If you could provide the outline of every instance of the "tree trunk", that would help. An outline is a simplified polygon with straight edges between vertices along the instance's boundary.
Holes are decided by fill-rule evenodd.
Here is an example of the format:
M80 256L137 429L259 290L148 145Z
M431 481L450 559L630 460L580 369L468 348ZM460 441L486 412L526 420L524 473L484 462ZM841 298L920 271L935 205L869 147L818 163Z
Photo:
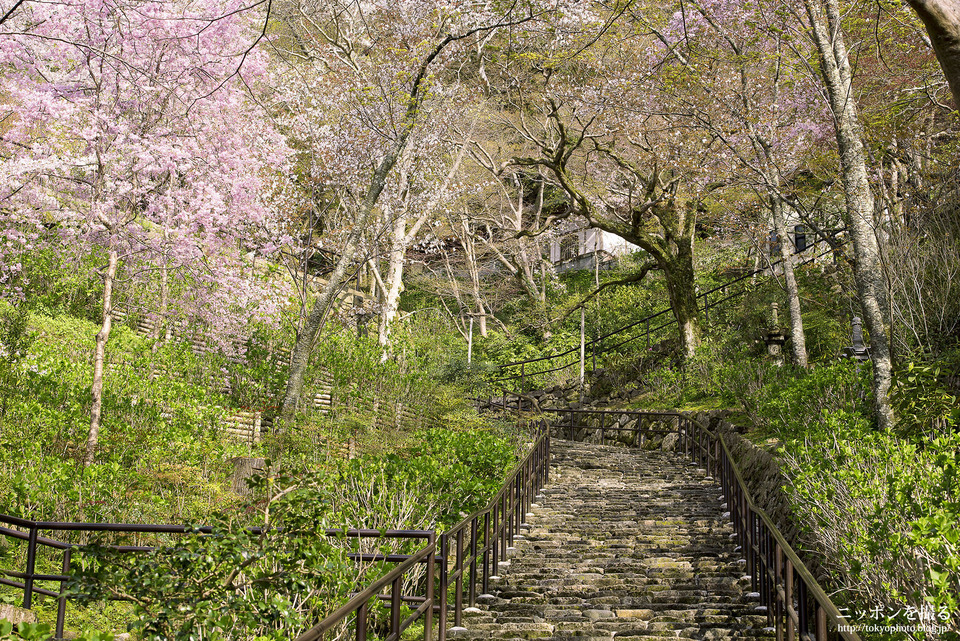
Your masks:
M954 0L906 0L916 12L925 26L935 53L953 94L956 107L960 108L960 5Z
M378 344L384 348L388 346L392 321L397 313L400 294L402 290L403 281L404 261L407 243L407 220L405 215L399 213L393 222L393 227L391 237L391 245L388 260L388 269L378 328ZM387 352L385 348L382 357L386 358Z
M692 358L701 342L701 331L695 284L692 248L681 246L674 257L667 263L659 262L665 277L671 308L678 324L682 351L685 359Z
M103 381L105 358L105 348L110 335L113 315L112 304L112 290L118 267L119 258L117 250L111 250L108 259L108 265L104 275L104 291L102 301L103 322L95 340L94 368L91 392L92 403L90 425L86 442L83 463L84 467L91 465L94 461L99 439L101 419L103 391Z
M296 411L302 390L306 371L313 345L326 319L328 312L336 302L336 295L356 251L362 230L371 216L367 215L351 231L333 272L329 275L327 284L315 301L298 335L291 355L289 375L281 407L280 418L283 423L290 423Z
M480 336L484 338L488 336L487 317L487 312L481 300L478 297L477 301L478 315L478 321Z
M295 414L303 386L306 371L313 345L325 321L328 312L335 302L337 293L349 266L352 262L363 232L373 219L376 204L385 186L387 177L397 162L413 129L416 109L411 106L405 128L375 170L356 220L334 269L323 292L315 301L302 330L298 334L291 358L289 375L280 412L281 423L289 423Z
M158 316L150 336L155 340L154 347L158 345L161 333L167 323L167 317L169 302L169 268L165 265L161 268L160 299L160 307Z
M481 288L480 273L476 253L476 247L470 234L466 232L464 245L467 262L468 270L470 276L472 292L478 315L480 336L487 337L488 333L487 326L487 311L484 302Z
M266 469L266 459L262 458L240 457L234 457L229 462L234 465L234 470L230 478L232 491L238 494L245 496L250 494L250 489L245 481Z
M774 228L780 240L779 245L788 300L788 305L790 316L790 323L791 347L794 363L798 366L805 369L808 365L807 355L798 286L796 281L794 268L796 260L792 241L785 222L784 209L784 203L777 195L771 195L771 210Z
M874 226L874 202L869 180L857 106L853 95L852 76L840 24L840 11L836 0L823 0L827 16L815 0L805 0L806 11L821 61L821 73L827 90L839 148L848 228L854 248L854 275L865 323L870 334L870 347L873 370L874 411L878 426L882 431L893 426L894 419L889 400L892 372L890 345L886 320L890 316L887 312L886 288Z

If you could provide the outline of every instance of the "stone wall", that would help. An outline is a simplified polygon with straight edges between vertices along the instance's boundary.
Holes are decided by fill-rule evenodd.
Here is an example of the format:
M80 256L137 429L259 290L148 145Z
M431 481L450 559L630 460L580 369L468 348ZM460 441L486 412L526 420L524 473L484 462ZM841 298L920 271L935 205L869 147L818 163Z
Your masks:
M561 414L553 422L551 432L552 437L593 443L622 444L647 450L660 449L671 450L676 448L677 440L675 435L672 439L670 433L677 431L679 418L675 416L651 416L642 411L615 410L602 417L595 414L581 414L576 412Z

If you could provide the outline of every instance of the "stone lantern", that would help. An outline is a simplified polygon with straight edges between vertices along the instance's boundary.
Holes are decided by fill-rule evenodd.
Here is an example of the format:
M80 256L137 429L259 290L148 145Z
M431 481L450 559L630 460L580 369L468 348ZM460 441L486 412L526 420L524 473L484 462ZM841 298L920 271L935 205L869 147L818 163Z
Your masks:
M843 349L843 357L855 359L859 361L864 361L869 360L869 351L864 342L862 327L862 321L860 317L856 316L852 318L851 329L851 335L852 345Z
M767 347L767 351L768 355L778 360L781 358L782 348L786 341L785 335L780 331L779 324L779 311L777 303L772 303L772 323L770 328L767 332L764 340Z

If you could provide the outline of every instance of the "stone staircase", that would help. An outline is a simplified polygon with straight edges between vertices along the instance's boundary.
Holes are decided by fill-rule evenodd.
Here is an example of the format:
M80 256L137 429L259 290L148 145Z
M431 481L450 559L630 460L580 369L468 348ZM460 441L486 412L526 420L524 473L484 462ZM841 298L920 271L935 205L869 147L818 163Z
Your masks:
M528 516L508 561L500 566L498 579L491 579L491 594L478 598L479 608L466 609L462 628L452 628L448 636L459 639L538 639L584 641L683 638L695 639L774 638L758 598L751 590L725 511L717 484L681 453L636 449L554 440L550 480Z

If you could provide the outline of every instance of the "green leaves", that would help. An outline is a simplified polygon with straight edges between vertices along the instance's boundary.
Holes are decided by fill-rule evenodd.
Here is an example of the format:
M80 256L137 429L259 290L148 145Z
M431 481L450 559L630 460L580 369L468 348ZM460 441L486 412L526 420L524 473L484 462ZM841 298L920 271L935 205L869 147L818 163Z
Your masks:
M902 435L913 438L931 438L941 433L953 431L960 422L960 403L956 394L947 390L941 381L943 373L939 364L934 362L917 362L911 361L897 373L891 393L891 402L898 420L897 431Z
M0 620L0 641L47 641L51 636L53 632L50 626L46 624L30 623L21 623L14 625L5 620ZM75 638L79 641L114 641L114 634L95 631L86 631Z
M251 638L286 639L323 615L347 597L356 576L356 568L334 541L322 534L328 522L329 506L315 478L259 477L259 487L269 487L268 500L259 504L259 521L271 523L262 533L251 533L240 520L223 512L212 519L213 532L205 534L197 528L147 554L122 553L95 543L82 548L73 567L70 589L78 601L88 603L111 597L133 602L137 619L132 627L142 638L149 641Z

